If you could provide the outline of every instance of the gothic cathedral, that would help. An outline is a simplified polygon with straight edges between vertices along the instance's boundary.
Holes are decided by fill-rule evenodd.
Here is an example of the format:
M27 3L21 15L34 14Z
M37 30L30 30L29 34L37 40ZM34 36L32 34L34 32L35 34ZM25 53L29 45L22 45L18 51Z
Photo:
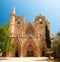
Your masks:
M11 38L12 40L12 42L15 46L15 50L11 52L9 52L5 55L8 57L39 57L44 56L46 51L48 50L45 39L45 27L47 24L49 31L50 29L50 23L46 20L45 16L40 15L35 17L35 19L34 23L28 22L27 24L25 21L25 17L23 16L16 16L16 12L14 7L11 14L10 26L10 30L12 34Z

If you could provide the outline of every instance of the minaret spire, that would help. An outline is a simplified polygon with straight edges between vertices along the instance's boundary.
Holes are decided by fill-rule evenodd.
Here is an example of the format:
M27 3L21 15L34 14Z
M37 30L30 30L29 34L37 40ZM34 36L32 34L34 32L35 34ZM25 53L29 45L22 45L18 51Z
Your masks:
M13 6L12 14L16 14L15 6L14 8Z
M12 34L12 37L15 36L15 26L16 18L16 14L15 7L14 7L11 14L10 26L10 30Z

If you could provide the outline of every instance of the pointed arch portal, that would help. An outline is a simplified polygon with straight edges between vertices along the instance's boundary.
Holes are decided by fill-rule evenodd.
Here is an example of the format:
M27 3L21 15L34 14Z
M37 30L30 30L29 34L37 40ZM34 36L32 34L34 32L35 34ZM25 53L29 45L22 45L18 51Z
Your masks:
M24 44L23 43L22 52L22 56L25 57L37 57L38 56L37 51L39 54L38 50L40 49L38 49L36 44L34 40L33 40L30 36Z
M27 49L27 57L34 57L34 50L32 45L29 45Z

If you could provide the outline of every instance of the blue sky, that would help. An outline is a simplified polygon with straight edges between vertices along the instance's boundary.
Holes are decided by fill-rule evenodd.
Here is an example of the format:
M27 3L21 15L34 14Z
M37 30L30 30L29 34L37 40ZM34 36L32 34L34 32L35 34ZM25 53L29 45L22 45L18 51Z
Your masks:
M60 0L0 0L0 25L4 25L5 22L10 22L10 15L12 11L12 8L15 7L16 9L16 14L17 16L24 15L25 15L25 19L27 19L24 21L29 22L34 22L36 16L40 14L43 14L41 15L46 16L46 20L47 18L48 20L51 24L51 26L52 34L55 35L60 29Z

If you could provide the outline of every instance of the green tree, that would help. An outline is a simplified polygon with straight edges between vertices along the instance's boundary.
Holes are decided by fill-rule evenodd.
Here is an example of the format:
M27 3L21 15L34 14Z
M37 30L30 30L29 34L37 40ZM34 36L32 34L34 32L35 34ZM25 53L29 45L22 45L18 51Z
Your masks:
M60 32L57 32L57 36L60 41Z
M4 53L5 52L12 51L14 47L14 46L11 41L11 34L9 30L9 24L7 23L4 24L6 25L2 26L4 27L0 26L0 52Z
M45 31L46 35L45 35L47 47L50 48L51 48L51 44L50 35L50 31L48 30L48 26L46 24L45 29Z
M57 40L53 42L52 47L53 52L54 50L55 56L60 57L60 40Z
M0 52L4 52L2 51L3 49L4 37L5 34L3 29L1 25L0 28Z
M56 56L60 57L60 32L57 32L57 40L54 40L54 41L52 45L52 50L54 51L55 55Z
M57 35L60 36L60 32L58 32Z

